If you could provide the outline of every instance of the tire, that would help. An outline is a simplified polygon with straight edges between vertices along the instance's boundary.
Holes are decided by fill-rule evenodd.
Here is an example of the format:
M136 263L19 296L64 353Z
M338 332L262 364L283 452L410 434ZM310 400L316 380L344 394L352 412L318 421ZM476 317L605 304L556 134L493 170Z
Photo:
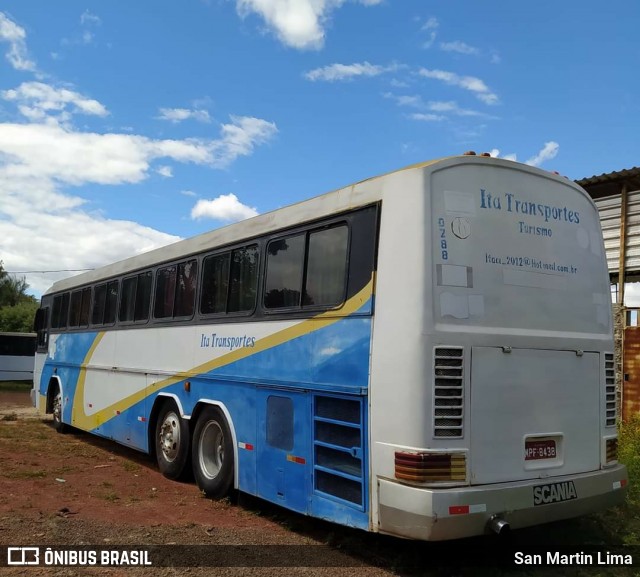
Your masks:
M181 417L175 401L168 399L163 402L157 417L155 428L155 454L159 470L166 477L173 480L179 479L187 469L187 464L189 459L190 441L190 435L188 423Z
M234 474L234 453L231 433L226 419L221 411L217 407L209 406L204 408L197 421L194 432L192 443L192 455L193 473L198 487L206 496L216 499L220 499L229 495L232 489Z
M68 427L62 420L62 415L63 403L62 394L59 386L55 383L52 396L51 405L53 416L53 421L52 421L54 429L59 433L63 434L68 431Z

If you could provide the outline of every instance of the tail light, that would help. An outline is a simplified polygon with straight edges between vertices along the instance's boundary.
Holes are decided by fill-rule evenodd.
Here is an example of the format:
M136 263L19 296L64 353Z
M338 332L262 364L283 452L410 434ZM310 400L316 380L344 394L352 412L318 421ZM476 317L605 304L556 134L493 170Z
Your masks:
M618 458L618 438L610 438L606 440L606 463L609 464L615 462L617 462Z
M415 483L450 482L454 481L461 482L466 481L466 455L462 453L409 452L397 452L395 454L395 477L400 480Z

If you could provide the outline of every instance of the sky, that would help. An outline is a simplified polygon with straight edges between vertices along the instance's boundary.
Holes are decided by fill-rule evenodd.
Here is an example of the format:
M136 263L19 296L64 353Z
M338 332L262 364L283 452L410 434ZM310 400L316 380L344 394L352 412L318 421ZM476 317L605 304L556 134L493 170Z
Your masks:
M75 270L94 268L418 162L473 150L538 166L577 179L638 165L640 42L636 41L640 3L626 2L623 10L592 0L541 0L537 3L416 0L185 0L181 1L3 0L0 4L0 258L6 271L25 277L36 297Z

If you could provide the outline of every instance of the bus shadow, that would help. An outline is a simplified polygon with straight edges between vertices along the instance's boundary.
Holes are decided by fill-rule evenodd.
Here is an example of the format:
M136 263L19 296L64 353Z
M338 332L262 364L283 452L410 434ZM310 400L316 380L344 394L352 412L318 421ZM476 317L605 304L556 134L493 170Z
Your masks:
M231 503L255 515L269 519L301 537L321 544L351 559L353 567L364 566L383 568L404 576L480 575L518 574L526 570L517 566L514 561L515 552L539 553L546 557L546 552L564 551L571 553L593 550L604 551L621 547L624 543L616 528L625 512L623 507L603 513L509 532L506 536L491 534L477 537L441 542L428 542L408 540L346 527L296 513L256 497L242 493L235 493L230 499ZM66 434L82 440L86 444L109 454L132 462L159 475L155 461L148 455L109 439L102 438L75 428L69 428ZM177 482L194 483L191 475ZM41 421L53 430L53 421L45 419Z
M326 545L350 557L355 564L389 569L400 575L412 576L417 575L435 576L448 575L490 575L530 573L531 568L520 568L515 562L516 551L527 554L539 553L546 559L546 552L576 553L614 550L625 546L621 538L610 527L610 520L621 514L620 508L600 514L511 531L504 535L489 534L481 536L450 541L432 542L417 541L373 533L338 525L292 512L253 496L241 495L238 503L255 514L267 517L299 535Z

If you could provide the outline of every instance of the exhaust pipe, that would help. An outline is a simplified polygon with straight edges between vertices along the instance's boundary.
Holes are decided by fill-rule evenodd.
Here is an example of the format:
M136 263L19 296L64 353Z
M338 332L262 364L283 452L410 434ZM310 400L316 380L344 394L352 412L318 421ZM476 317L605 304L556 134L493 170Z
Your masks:
M509 533L511 529L509 522L501 518L494 514L489 520L487 524L488 529L489 529L498 535L502 535L503 536Z

